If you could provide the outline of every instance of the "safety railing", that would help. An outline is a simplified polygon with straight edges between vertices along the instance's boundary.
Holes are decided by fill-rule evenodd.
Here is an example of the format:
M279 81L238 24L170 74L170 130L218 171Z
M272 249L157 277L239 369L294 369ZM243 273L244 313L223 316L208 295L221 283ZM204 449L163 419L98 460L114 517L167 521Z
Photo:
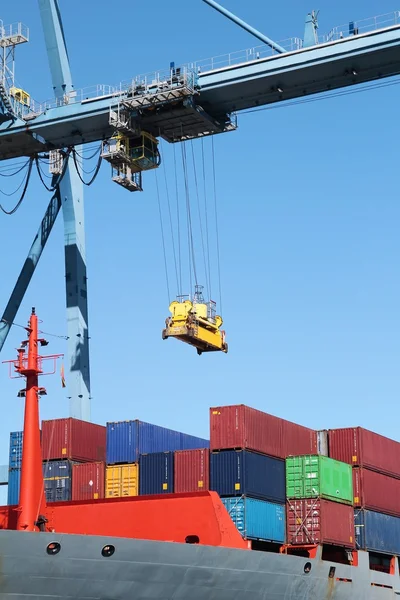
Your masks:
M319 36L319 43L326 43L346 38L365 33L382 29L386 29L400 24L400 11L396 11L358 21L350 22L345 25L335 27L327 34Z
M9 45L16 43L26 42L29 41L29 28L22 23L15 23L7 25L4 25L2 21L0 21L0 46Z

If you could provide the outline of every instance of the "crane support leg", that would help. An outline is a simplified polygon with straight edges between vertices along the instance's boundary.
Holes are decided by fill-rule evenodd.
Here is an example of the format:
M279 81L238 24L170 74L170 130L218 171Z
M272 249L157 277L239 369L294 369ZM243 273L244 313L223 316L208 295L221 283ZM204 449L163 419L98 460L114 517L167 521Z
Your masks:
M90 420L90 384L87 285L86 270L83 186L74 166L67 167L60 186L64 223L67 316L68 322L68 354L69 372L67 382L70 405L70 416L84 420ZM74 102L70 95L73 87L65 38L57 0L39 0L39 5L47 52L55 97L61 103Z
M16 316L32 277L48 239L59 212L61 205L60 195L57 189L49 204L38 231L34 239L28 255L23 266L17 281L1 319L0 324L0 352L3 347L13 322Z

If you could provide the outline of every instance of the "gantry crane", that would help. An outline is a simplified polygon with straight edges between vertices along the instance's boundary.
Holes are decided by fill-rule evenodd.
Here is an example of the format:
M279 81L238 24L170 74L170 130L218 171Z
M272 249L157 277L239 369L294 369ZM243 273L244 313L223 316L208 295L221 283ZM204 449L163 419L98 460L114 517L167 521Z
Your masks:
M90 420L90 393L84 211L82 184L75 169L71 168L68 160L73 147L98 141L102 143L102 155L111 165L113 181L131 191L143 190L142 173L159 165L158 138L173 143L236 130L236 113L242 110L281 102L390 77L400 73L400 12L334 29L325 37L318 36L317 13L311 12L307 17L303 39L295 38L278 45L212 0L202 0L242 27L261 41L262 45L234 55L227 55L225 61L205 61L178 66L172 63L165 70L146 77L134 77L126 84L113 87L97 86L91 93L74 90L57 0L38 0L55 94L54 102L36 105L26 91L15 87L12 74L15 46L28 40L27 30L21 26L16 30L7 30L0 23L0 47L2 51L0 86L0 160L24 156L36 157L49 152L51 156L54 193L0 323L0 350L6 337L61 207L63 212L64 226L69 369L68 387L71 400L71 416ZM163 336L178 335L178 320L184 320L186 342L192 333L188 319L194 316L210 337L195 342L199 351L227 349L219 321L206 303L198 302L198 311L183 302L181 307L171 303L172 318L168 322Z

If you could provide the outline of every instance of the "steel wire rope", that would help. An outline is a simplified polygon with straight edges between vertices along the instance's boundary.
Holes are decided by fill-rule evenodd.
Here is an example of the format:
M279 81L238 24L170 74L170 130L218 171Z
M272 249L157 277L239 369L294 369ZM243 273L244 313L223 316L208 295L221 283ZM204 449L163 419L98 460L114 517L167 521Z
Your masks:
M216 235L217 257L218 284L219 289L220 311L221 316L222 314L222 293L221 280L220 257L219 230L218 215L217 202L216 181L215 158L214 142L214 138L212 136L212 165L213 177L214 199L214 209L215 219Z
M170 290L169 284L168 267L166 253L165 238L164 233L164 229L162 217L161 204L159 188L157 170L155 170L155 174L156 188L158 204L160 223L162 243L163 251L164 263L166 282L168 298L168 303L172 302L171 301Z
M6 174L1 172L1 167L0 170L0 176L5 177L11 177L15 175L16 175L22 171L28 166L30 158L29 160L23 162L21 167L12 173ZM20 163L16 163L15 165L3 168L4 171L12 170L14 168L19 164L22 164Z
M31 158L28 166L28 170L25 179L25 184L20 199L11 211L7 211L0 203L0 208L3 213L9 215L11 215L15 213L18 209L22 203L27 191L31 175L33 163L34 158Z
M205 273L206 285L207 298L210 299L209 278L209 272L208 274L206 255L205 249L203 227L201 213L200 203L200 199L198 185L196 164L195 157L194 149L193 140L191 140L191 146L193 166L194 177L196 194L198 210L199 218L199 224L201 240L203 257Z
M178 270L176 253L175 240L174 232L173 228L171 208L170 199L169 189L168 184L166 171L165 156L163 156L163 168L164 176L166 191L169 219L171 233L172 241L173 254L175 270L177 285L178 295L179 293L179 283Z
M92 177L89 181L90 182L85 182L81 175L77 161L76 156L75 150L73 147L72 152L73 158L75 166L78 176L81 181L85 186L89 186L93 183L97 176L99 172L101 166L102 160L101 154L99 155L99 159L94 171L94 173Z
M206 235L207 259L208 264L209 282L209 301L212 297L211 274L210 249L209 237L208 216L208 204L207 197L206 176L205 163L204 144L204 140L202 137L201 141L202 159L202 170L203 178L204 198L205 219Z
M183 292L182 289L182 272L181 249L181 243L180 220L179 193L178 180L177 166L176 151L175 144L173 145L174 165L175 186L176 200L177 219L178 239L178 252L179 274L179 283L178 292L181 297Z
M184 178L186 201L187 222L188 232L189 254L191 258L192 265L191 264L189 268L190 274L190 286L192 290L191 265L193 268L193 274L196 287L198 285L196 263L194 249L194 244L192 222L190 202L190 195L188 177L187 163L186 148L186 144L184 141L182 144L182 160L183 164Z

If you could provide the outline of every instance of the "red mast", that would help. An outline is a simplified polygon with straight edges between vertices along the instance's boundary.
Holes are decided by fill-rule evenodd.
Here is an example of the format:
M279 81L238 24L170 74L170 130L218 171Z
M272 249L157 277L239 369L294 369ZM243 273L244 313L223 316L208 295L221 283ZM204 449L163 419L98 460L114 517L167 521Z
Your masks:
M19 392L18 396L25 397L25 408L20 493L17 526L17 530L31 531L44 530L46 506L44 491L39 416L39 396L46 395L45 389L38 386L38 376L44 374L42 370L42 361L48 359L54 359L54 374L56 360L60 355L55 355L43 357L38 354L38 345L48 345L46 340L38 338L38 320L33 307L28 327L26 329L29 335L27 340L22 342L21 346L18 350L18 359L7 362L14 366L14 372L18 373L17 377L26 377L26 389Z

